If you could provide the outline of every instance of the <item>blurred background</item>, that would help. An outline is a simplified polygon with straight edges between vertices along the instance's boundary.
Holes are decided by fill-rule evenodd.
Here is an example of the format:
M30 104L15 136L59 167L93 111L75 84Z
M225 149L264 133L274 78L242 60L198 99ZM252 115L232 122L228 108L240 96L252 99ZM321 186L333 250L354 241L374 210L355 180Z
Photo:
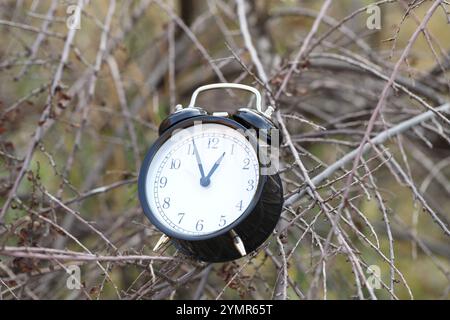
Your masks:
M0 0L0 275L0 296L4 299L344 299L449 299L450 139L449 115L443 112L372 149L361 158L357 170L351 173L353 160L315 187L321 198L307 195L284 207L282 227L254 254L233 262L209 265L181 256L172 245L157 253L151 250L162 234L144 217L137 198L136 176L145 153L157 137L158 124L180 103L186 106L193 91L203 84L226 81L253 85L266 95L266 103L275 105L277 122L289 135L281 149L281 169L286 199L306 188L305 177L293 153L298 155L311 178L360 145L366 133L371 137L412 117L444 104L449 101L450 33L450 4L445 1L309 1L147 0L119 1ZM247 94L213 91L203 94L197 102L208 110L235 110L250 103ZM80 289L68 287L69 274L79 267ZM340 214L338 230L344 240L340 240L328 217ZM371 291L365 283L377 283L372 270L378 271L382 283ZM382 106L370 132L366 130L378 104ZM394 87L381 95L393 73ZM426 27L413 37L421 22ZM354 174L351 186L345 181Z

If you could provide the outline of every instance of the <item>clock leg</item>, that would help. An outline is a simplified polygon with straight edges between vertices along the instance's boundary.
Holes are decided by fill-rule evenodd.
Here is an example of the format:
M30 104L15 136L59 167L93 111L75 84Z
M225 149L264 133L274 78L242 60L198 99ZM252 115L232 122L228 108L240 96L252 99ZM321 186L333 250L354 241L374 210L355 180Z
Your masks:
M241 256L245 256L247 254L244 244L242 240L237 233L233 230L231 230L230 233L232 237L234 246L241 255Z
M156 244L153 249L154 252L156 252L167 243L170 239L168 236L164 235L162 235Z

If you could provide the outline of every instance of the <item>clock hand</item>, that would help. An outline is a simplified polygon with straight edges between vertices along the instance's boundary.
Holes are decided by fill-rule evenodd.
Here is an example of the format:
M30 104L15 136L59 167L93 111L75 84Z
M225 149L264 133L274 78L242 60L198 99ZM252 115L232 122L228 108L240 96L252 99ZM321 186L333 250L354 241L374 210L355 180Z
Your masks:
M205 176L202 162L194 140L192 140L194 151L196 158L199 169L201 176L200 182L202 185L202 180L206 179L205 178Z
M225 155L225 151L214 164L213 166L206 177L202 179L201 180L200 182L202 186L206 187L207 186L210 184L210 179L212 175L216 170L220 164L222 160Z

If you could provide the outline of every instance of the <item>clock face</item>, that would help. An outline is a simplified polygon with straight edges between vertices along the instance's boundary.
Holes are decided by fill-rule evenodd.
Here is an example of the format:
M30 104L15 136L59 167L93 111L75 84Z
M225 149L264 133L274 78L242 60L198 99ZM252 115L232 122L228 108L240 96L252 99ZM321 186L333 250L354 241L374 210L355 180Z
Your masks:
M146 201L154 218L174 235L194 237L199 237L214 233L227 227L243 215L246 210L251 204L259 186L259 164L255 150L250 142L238 131L228 126L217 123L204 123L180 130L165 141L154 155L149 165L145 181L145 193Z

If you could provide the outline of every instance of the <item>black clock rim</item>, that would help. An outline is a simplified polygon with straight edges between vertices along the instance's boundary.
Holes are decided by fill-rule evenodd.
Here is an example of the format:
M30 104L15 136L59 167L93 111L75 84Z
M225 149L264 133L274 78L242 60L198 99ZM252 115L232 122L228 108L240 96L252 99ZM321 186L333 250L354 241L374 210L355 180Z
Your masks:
M244 213L236 220L226 227L211 233L199 236L189 235L185 235L175 232L164 225L159 221L151 210L147 200L145 189L145 184L147 177L149 167L152 160L161 146L169 139L173 131L190 127L196 122L207 123L215 123L224 125L234 129L247 130L247 128L234 120L221 117L207 115L203 115L184 120L174 125L158 137L148 151L141 166L138 179L138 196L144 213L151 223L155 226L162 232L168 236L177 239L191 241L201 241L217 237L226 233L241 223L253 210L261 198L263 188L268 176L259 174L259 182L254 196ZM259 159L259 154L257 148L257 138L252 135L247 136L243 135L250 143L255 150L260 167L261 169L261 163Z

